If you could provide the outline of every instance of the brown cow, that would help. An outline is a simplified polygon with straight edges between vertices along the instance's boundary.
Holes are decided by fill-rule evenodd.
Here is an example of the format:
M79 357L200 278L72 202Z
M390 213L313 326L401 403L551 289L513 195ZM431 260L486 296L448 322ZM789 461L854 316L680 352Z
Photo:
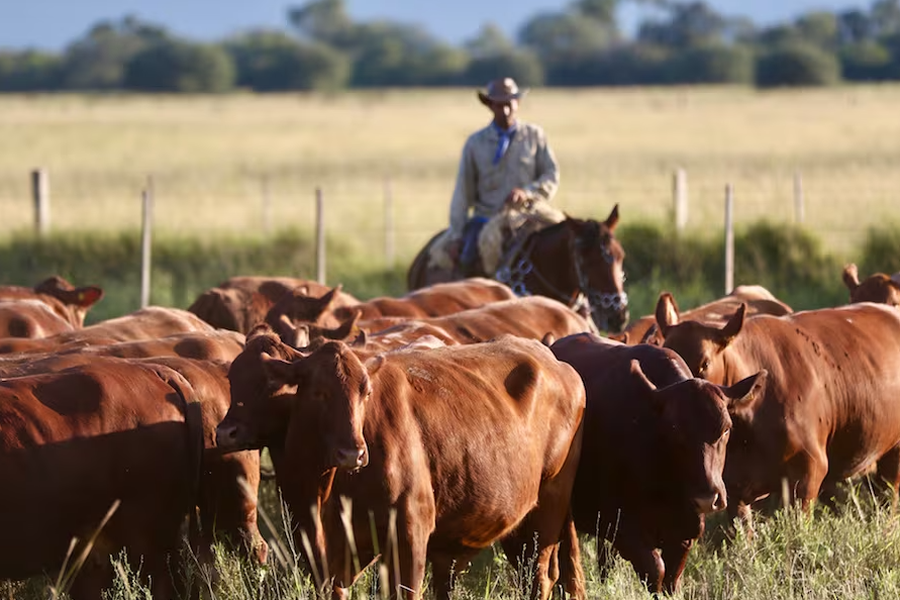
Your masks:
M359 571L351 565L340 513L340 497L352 500L352 526L359 562L363 567L375 558L374 542L397 539L386 555L398 558L391 569L391 591L403 585L403 597L419 598L427 557L432 564L437 599L449 598L454 571L462 570L473 555L500 538L513 565L520 556L537 557L534 594L546 599L557 576L556 547L570 593L583 598L584 588L576 538L567 507L577 465L584 398L583 384L572 368L557 361L540 342L507 336L491 343L382 354L363 362L343 342L329 342L305 357L281 343L275 335L264 332L249 338L246 350L231 363L232 406L218 430L219 447L242 448L270 444L279 485L297 523L296 536L308 534L314 548L311 562L320 582L333 575L335 598L343 598ZM397 510L396 532L389 531L390 513ZM315 519L308 507L318 506Z
M761 392L766 374L759 373L728 389L694 378L676 352L648 345L626 346L583 333L558 340L551 348L556 357L572 365L583 378L587 395L582 452L572 496L573 515L578 530L598 536L598 557L602 574L608 569L602 537L612 542L614 548L630 563L652 593L677 591L689 549L704 530L704 513L725 509L726 495L722 474L731 421L726 406L746 401L746 396Z
M60 569L73 537L81 541L72 556L78 556L84 541L91 537L116 499L122 502L98 536L90 556L75 578L71 592L74 600L99 598L101 591L113 582L113 568L109 558L125 548L134 569L150 579L154 597L165 598L173 595L168 559L177 555L181 540L180 529L195 502L195 489L202 451L202 422L190 385L177 372L160 365L85 365L60 372L0 381L0 479L3 483L0 506L3 522L0 540L0 578L21 579Z
M868 277L865 281L860 282L856 264L849 264L843 270L843 280L850 293L850 303L869 302L880 303L895 307L900 306L900 271L890 276L883 273L877 273Z
M94 345L153 339L186 332L213 332L214 328L193 314L185 310L156 306L151 306L123 316L103 321L78 330L62 333L39 339L18 339L10 338L0 339L0 354L15 352L51 352L66 344Z
M793 313L792 308L772 295L767 289L757 285L745 285L737 287L728 295L684 312L682 319L703 322L710 325L723 325L739 306L744 302L748 308L748 316L759 314L767 314L778 316ZM614 336L610 337L629 344L648 343L659 346L663 346L663 339L656 322L657 318L656 314L642 317L627 328L622 337ZM665 302L677 308L674 297L670 292L662 292L657 303L658 307L666 296Z
M762 368L770 372L764 394L729 408L734 425L724 475L732 510L749 521L749 503L779 489L786 478L790 494L807 506L819 495L830 501L837 483L877 466L879 476L896 489L900 476L900 381L896 374L900 365L900 312L882 305L863 303L839 308L800 312L782 317L760 316L746 319L743 305L721 329L691 321L680 322L674 310L666 310L660 324L666 346L678 351L695 374L726 386Z
M191 386L194 401L201 404L204 448L200 473L198 505L201 519L200 538L202 557L207 558L213 540L223 535L226 541L238 546L260 562L266 562L267 546L260 536L257 526L256 497L260 476L259 451L246 451L223 454L216 448L215 439L216 428L227 412L230 402L230 390L227 375L230 362L191 359L180 357L150 357L130 360L88 352L79 353L55 354L23 363L13 370L0 367L0 376L20 377L59 372L74 367L89 365L101 369L106 365L112 365L111 369L121 369L121 364L133 364L143 369L148 365L163 365L176 371L184 377ZM252 496L245 494L245 484ZM101 346L90 350L100 350L107 348ZM247 483L238 483L241 478Z
M361 319L366 320L384 317L400 317L415 318L441 316L481 306L493 302L515 299L515 295L507 286L486 278L471 278L454 282L437 284L411 292L399 298L380 297L352 306L338 306L336 302L340 291L340 286L320 298L316 298L294 293L288 294L275 304L266 316L265 321L270 327L277 328L284 317L296 324L309 323L325 327L337 327L357 311L361 311Z
M20 286L0 286L0 300L38 300L49 306L55 314L68 323L75 329L82 327L88 310L103 297L103 289L93 286L75 287L62 277L54 276L43 281L32 288ZM0 337L6 337L0 333Z
M264 277L240 276L233 277L202 293L188 309L214 327L232 330L246 334L257 324L262 323L267 313L278 300L288 292L295 291L298 295L320 297L330 291L328 287L309 280L286 277ZM342 292L335 297L335 306L352 306L360 302L352 296Z
M484 342L504 334L539 340L548 334L557 338L589 330L588 321L564 304L543 296L529 296L511 300L495 302L484 306L438 317L427 317L411 320L395 317L378 318L367 321L359 321L359 312L337 329L331 330L314 326L305 326L311 339L318 337L348 341L356 337L359 330L375 332L366 338L371 342L390 335L395 342L408 343L420 335L430 334L443 341L464 344ZM289 343L282 334L282 339Z

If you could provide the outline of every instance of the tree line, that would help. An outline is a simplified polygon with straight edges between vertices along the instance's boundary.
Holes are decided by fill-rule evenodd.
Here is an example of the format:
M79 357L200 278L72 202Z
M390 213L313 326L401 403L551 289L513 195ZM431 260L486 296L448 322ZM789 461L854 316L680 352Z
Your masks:
M748 19L723 16L703 1L655 0L575 0L562 10L539 13L527 20L512 39L496 26L486 23L474 37L457 46L441 41L420 26L386 20L356 22L348 15L344 0L313 0L287 11L285 28L251 30L208 44L176 36L164 27L132 17L99 22L60 52L0 50L0 92L62 91L223 92L241 88L262 92L380 87L481 85L500 74L511 75L527 86L605 86L686 84L743 84L761 87L833 85L841 81L900 81L900 0L874 0L867 10L854 8L836 12L809 11L788 22L762 27ZM640 4L647 15L632 36L624 34L616 18L617 10L627 3Z

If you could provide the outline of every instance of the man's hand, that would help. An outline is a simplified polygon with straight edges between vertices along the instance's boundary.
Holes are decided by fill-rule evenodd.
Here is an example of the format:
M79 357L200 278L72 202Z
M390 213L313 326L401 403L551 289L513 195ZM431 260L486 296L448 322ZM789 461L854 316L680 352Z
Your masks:
M505 205L516 208L521 208L525 207L531 202L528 194L523 188L514 188L510 193L505 200Z
M453 262L456 264L460 261L459 260L463 244L462 240L454 240L449 243L447 247L447 252Z

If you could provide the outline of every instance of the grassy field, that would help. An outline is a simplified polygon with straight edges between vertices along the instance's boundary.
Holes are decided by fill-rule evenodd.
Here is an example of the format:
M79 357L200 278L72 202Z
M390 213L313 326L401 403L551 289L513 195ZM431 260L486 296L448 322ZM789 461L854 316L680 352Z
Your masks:
M402 268L432 233L444 226L459 153L465 136L488 121L472 90L353 93L331 96L150 97L146 96L0 96L0 241L32 226L28 171L39 166L51 171L52 228L116 234L140 227L140 192L152 174L156 196L156 231L181 240L154 253L156 267L170 276L155 278L154 302L186 306L199 290L247 265L264 265L265 271L312 275L309 239L290 234L272 247L245 240L288 228L312 232L315 186L324 189L329 233L342 241L333 273L354 282L348 290L364 297L402 288ZM755 270L754 283L773 261L784 267L777 293L797 292L796 309L836 303L845 296L839 277L840 260L855 260L868 228L900 221L900 118L900 85L766 93L742 88L694 88L614 90L534 90L523 105L522 118L543 124L561 163L562 185L556 201L573 216L605 218L614 203L620 204L623 223L670 221L672 172L683 166L689 175L691 232L720 238L724 184L734 184L738 228L765 219L783 223L793 220L794 173L801 173L806 201L806 226L833 256L824 262L805 252L756 249L775 256ZM839 514L788 511L760 521L756 536L723 541L720 518L690 556L680 598L769 600L895 598L900 590L900 529L894 513L851 501ZM112 292L93 317L108 318L136 307L136 242L109 242L91 234L47 248L13 243L0 276L16 273L19 283L33 283L46 264L65 265L78 283L115 284L129 293ZM223 555L224 577L214 585L210 597L220 599L314 598L307 579L295 569L275 564L261 571ZM666 232L649 251L630 237L632 263L651 265L649 254L666 257L662 268L628 278L636 316L650 311L661 286L669 284L676 260L712 272L714 262L691 246L673 244ZM486 556L464 577L458 599L522 598L504 561ZM608 581L600 582L589 541L584 552L591 600L649 598L628 564L619 560ZM393 197L398 270L383 270L384 200L388 186ZM0 596L28 600L48 597L46 579L0 586ZM705 277L675 292L698 302L719 295ZM147 597L126 576L110 597L117 600ZM806 291L791 278L803 268L817 271L806 280L833 282L834 291L823 284ZM376 598L372 576L354 591L353 598ZM264 216L264 189L270 198L271 214Z
M0 96L0 234L32 226L28 172L38 166L50 169L53 228L136 229L140 220L139 194L151 174L156 192L158 230L213 235L222 231L261 234L267 226L262 205L266 187L271 204L269 226L312 227L316 185L324 190L329 232L382 252L386 187L393 197L398 259L405 262L432 233L444 226L459 153L466 135L487 122L488 114L475 98L474 89L352 93L333 96L301 95L196 97L98 96ZM868 226L896 219L900 179L900 119L896 119L900 85L823 90L762 92L743 88L682 88L615 90L533 90L523 105L521 117L544 125L561 165L562 185L556 202L575 216L605 217L615 202L620 204L624 222L669 220L673 170L682 166L688 172L691 229L719 235L725 183L735 185L737 225L762 219L793 220L794 173L802 173L807 225L837 252L848 253L858 244Z

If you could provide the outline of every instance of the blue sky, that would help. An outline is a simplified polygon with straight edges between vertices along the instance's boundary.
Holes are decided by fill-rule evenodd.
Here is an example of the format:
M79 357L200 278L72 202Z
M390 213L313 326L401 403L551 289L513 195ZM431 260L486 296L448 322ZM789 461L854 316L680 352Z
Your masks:
M0 0L0 47L10 48L33 47L48 49L59 49L85 32L90 25L101 19L116 19L129 13L164 25L176 33L197 39L213 40L243 29L259 26L280 27L284 25L287 8L303 4L302 0L291 2L269 0ZM381 18L421 24L434 34L453 43L458 43L474 35L485 22L493 22L512 35L523 21L538 12L558 10L569 2L541 0L454 0L450 3L430 0L346 0L349 12L355 20L365 20ZM724 14L749 16L758 23L782 21L808 10L819 9L833 10L853 7L864 8L870 6L870 1L835 0L707 0L708 4ZM620 17L624 26L632 28L638 17L634 10L626 9Z

